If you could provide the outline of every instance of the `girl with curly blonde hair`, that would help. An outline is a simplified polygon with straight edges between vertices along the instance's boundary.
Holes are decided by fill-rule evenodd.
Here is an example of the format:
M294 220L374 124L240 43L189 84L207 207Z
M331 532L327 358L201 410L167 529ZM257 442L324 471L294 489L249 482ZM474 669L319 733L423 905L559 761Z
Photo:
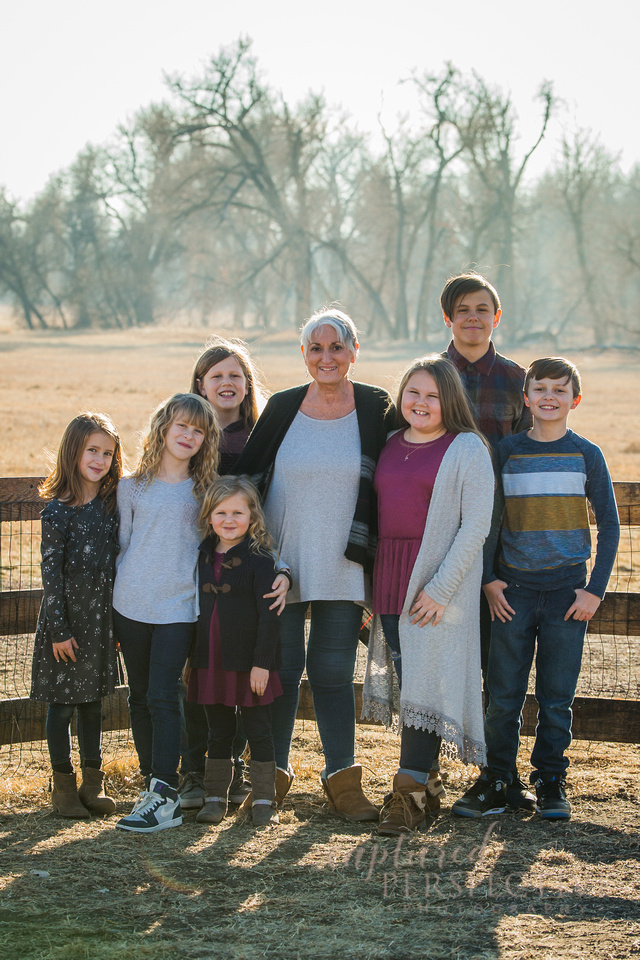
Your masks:
M251 753L251 805L254 825L262 826L277 822L276 801L276 768L270 705L282 692L277 670L280 663L279 620L267 597L275 572L276 555L273 542L267 530L257 491L247 477L226 477L216 480L205 496L200 516L201 532L206 536L200 546L199 577L200 602L195 642L190 662L188 698L204 706L208 725L208 744L204 775L205 803L195 820L204 823L219 823L226 814L233 774L232 750L236 727L236 707L240 711Z
M178 684L190 646L198 611L196 577L199 537L198 520L202 498L216 475L218 426L209 402L192 394L177 394L162 403L152 414L138 465L132 476L121 481L118 491L120 553L117 560L113 602L116 633L127 669L132 732L146 786L130 815L119 820L117 827L134 832L149 833L181 824L182 816L177 793L181 730Z

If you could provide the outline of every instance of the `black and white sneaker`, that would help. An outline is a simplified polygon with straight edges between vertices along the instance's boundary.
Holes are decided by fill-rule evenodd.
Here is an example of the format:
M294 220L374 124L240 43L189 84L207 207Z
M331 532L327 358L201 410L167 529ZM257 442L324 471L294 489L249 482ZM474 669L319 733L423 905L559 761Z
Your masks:
M547 775L539 777L535 784L537 799L537 811L543 819L568 820L571 816L571 806L565 795L566 781L562 775Z
M130 832L149 833L181 825L182 821L180 802L177 791L161 780L155 778L151 780L149 789L145 794L141 794L128 817L122 818L117 822L116 827Z
M459 816L474 818L480 818L487 815L499 814L505 812L507 792L507 784L499 775L485 769L473 785L463 796L453 804L451 812Z
M506 799L507 805L513 809L524 809L532 812L536 810L536 798L529 788L520 777L517 770L513 770L511 783L507 788L507 792Z

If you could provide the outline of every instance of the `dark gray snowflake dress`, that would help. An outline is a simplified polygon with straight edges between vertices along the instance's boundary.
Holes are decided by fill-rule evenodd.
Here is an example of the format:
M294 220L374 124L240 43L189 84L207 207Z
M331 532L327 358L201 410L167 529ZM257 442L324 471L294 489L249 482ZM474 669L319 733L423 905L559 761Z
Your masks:
M117 677L117 658L112 622L112 598L116 555L118 551L117 515L108 515L102 502L98 497L81 507L72 507L53 499L42 511L42 576L44 595L36 631L32 670L31 699L54 703L75 704L95 701L113 692ZM76 652L77 662L54 660L52 642L65 642L73 636L80 648Z

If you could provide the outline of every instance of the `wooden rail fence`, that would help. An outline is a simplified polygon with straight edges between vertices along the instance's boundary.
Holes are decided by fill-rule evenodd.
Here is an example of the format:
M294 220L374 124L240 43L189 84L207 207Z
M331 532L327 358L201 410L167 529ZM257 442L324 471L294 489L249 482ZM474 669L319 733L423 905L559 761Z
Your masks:
M575 739L628 743L640 743L640 700L597 697L576 697L573 707L574 714L573 733ZM47 705L24 698L4 699L0 690L0 745L44 739ZM589 633L627 637L637 643L640 636L640 592L608 592L596 615L589 623ZM36 490L42 478L0 478L0 562L4 562L2 525L7 522L25 522L39 519L42 503ZM42 594L42 590L20 589L0 592L0 638L34 633ZM622 526L640 526L640 482L613 482ZM129 728L126 686L120 686L111 697L104 698L104 730L120 730ZM297 719L315 720L311 693L307 681L302 683ZM532 735L535 729L538 703L529 694L523 714L523 735ZM361 714L362 683L355 683L357 715Z

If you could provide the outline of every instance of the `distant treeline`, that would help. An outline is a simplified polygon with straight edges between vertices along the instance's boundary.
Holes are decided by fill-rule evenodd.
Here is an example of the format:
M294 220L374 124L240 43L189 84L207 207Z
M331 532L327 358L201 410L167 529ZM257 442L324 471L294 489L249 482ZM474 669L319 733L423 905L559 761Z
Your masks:
M400 121L392 133L384 130L378 148L314 94L294 108L263 82L249 43L242 41L212 58L201 77L167 79L168 101L143 110L105 146L87 148L68 170L55 177L25 209L0 192L0 298L11 299L27 327L130 327L178 314L210 324L223 316L237 327L258 325L271 330L297 325L319 304L339 299L370 335L389 338L442 339L438 294L446 277L474 264L495 283L503 299L506 338L514 345L540 338L560 345L615 345L640 342L640 166L625 176L614 159L585 131L564 140L558 164L536 180L524 177L530 160L545 135L557 99L549 85L540 87L540 127L530 143L522 144L511 100L475 75L468 79L451 65L438 76L413 76L420 106L416 115Z

